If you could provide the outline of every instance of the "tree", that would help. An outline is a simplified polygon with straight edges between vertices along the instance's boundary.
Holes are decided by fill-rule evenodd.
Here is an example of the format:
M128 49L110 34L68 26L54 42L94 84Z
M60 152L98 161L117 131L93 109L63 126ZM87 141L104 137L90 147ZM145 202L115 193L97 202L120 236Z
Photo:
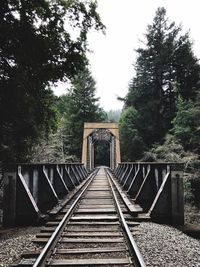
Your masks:
M128 107L130 108L125 109L122 114L119 121L120 136L120 140L121 152L123 161L134 161L142 156L142 152L144 151L144 144L142 139L137 129L138 125L138 114L137 110L132 107Z
M99 99L95 96L96 84L88 68L85 68L85 70L79 73L72 81L72 86L67 98L68 98L68 102L66 102L67 110L65 117L66 118L65 123L65 130L67 137L65 140L65 147L69 154L74 155L79 159L81 158L82 146L82 141L84 125L84 122L96 122L105 121L106 115L104 111L99 107L98 102Z
M191 101L183 100L180 96L177 102L177 113L173 121L173 127L171 131L175 137L183 146L186 150L195 151L193 152L200 153L200 104L199 106L200 101L200 97L197 98L197 101Z
M87 63L86 53L87 49L87 33L90 28L102 29L104 28L96 11L97 4L93 1L63 0L55 0L51 1L43 0L39 1L29 0L2 0L0 14L0 124L0 160L13 161L22 161L27 160L27 155L31 148L38 140L44 134L48 135L56 125L56 111L54 107L55 100L50 88L51 84L59 80L72 79ZM73 29L77 29L75 36Z
M200 87L199 81L200 75L200 68L197 60L192 51L192 44L187 33L181 36L181 27L177 27L174 22L170 22L166 16L166 10L163 8L158 8L152 24L148 26L145 36L146 39L142 47L136 50L138 55L135 67L136 73L129 86L129 91L125 99L125 107L133 106L138 112L140 122L137 129L142 137L145 143L149 146L156 142L161 142L167 132L172 126L171 122L176 113L176 101L178 94L184 99L194 99Z
M64 143L64 141L66 138L64 119L62 116L59 120L57 130L49 135L48 138L41 138L38 144L32 148L32 153L31 162L36 162L36 163L40 162L51 163L61 163L74 161L74 159L73 155L69 155L65 148Z
M68 94L64 94L62 95L58 97L57 96L56 102L56 106L58 110L61 117L64 117L65 115L68 111L68 106L69 96Z

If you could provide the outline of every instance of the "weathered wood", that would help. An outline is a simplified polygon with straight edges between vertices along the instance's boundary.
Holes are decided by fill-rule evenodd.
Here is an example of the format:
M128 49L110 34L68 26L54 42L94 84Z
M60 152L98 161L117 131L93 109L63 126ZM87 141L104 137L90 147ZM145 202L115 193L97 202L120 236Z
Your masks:
M102 225L119 225L119 222L118 221L112 222L106 221L108 222L103 221L105 222L100 222L94 221L96 222L91 222L87 221L89 222L85 222L81 221L83 222L71 222L68 224L69 226L76 225L82 225L86 226L87 225L93 225L91 226L99 225L97 226Z
M42 243L40 244L47 243L49 239L49 238L35 238L31 241L33 242L36 243L40 243L38 244Z
M87 198L87 197L91 196L95 198L101 196L111 196L111 193L109 191L105 191L105 193L103 187L102 189L97 192L98 191L93 191L86 193L85 197Z
M138 214L137 217L134 217L130 215L126 215L126 213L124 216L126 220L130 220L126 222L129 224L130 221L140 222L143 221L150 221L151 219L150 215L147 213L143 213L145 214Z
M49 238L52 234L53 233L48 233L44 232L46 233L38 233L36 236L36 238Z
M92 205L89 204L85 205L81 204L83 205L79 205L78 208L79 209L94 209L109 208L113 208L113 205L109 204L105 204L103 205L99 204L98 206L98 204Z
M114 265L121 265L130 264L130 260L127 258L121 259L117 259L117 258L115 259L76 259L68 260L64 259L60 260L51 260L48 266L75 266L80 265L84 266L105 265L111 264Z
M62 237L61 242L66 243L124 243L124 238L63 238Z
M80 227L74 228L74 227L73 225L73 229L67 228L65 229L69 232L94 232L98 231L99 232L112 232L112 233L117 231L119 230L119 226L113 225L111 229L111 227L107 227L106 225L103 225L103 227L99 228L99 224L98 227L95 227L89 226L86 228L87 227L81 228Z
M112 199L112 196L110 195L106 196L102 195L100 196L96 195L98 196L87 196L87 200L94 199L94 200L101 199L105 200L108 199Z
M116 221L118 220L118 216L101 215L97 216L99 215L95 215L93 216L75 216L70 219L73 221L83 221L87 220L86 221L90 220L101 221L106 220L104 221L109 220L116 220Z
M57 221L50 221L46 223L47 228L49 226L56 226L60 223Z
M22 258L20 262L16 264L12 264L12 267L32 267L35 262L36 259L34 258Z
M45 233L46 232L54 232L56 228L56 226L54 227L45 227L41 229L41 232Z
M143 212L143 210L141 206L132 202L128 197L126 193L124 192L113 178L112 175L110 175L111 179L118 191L118 192L120 195L123 201L127 208L130 212L131 213L137 213L135 214Z
M128 225L133 227L136 226L140 225L140 223L136 222L127 222Z
M31 258L38 257L39 253L40 255L41 250L40 249L38 250L34 250L26 251L21 254L21 258Z
M95 192L93 191L98 192L96 191L101 192L103 192L101 191L106 192L110 192L110 189L109 188L107 189L104 188L104 186L100 186L98 187L94 187L90 189L87 190L87 192Z
M61 221L63 219L64 215L64 214L59 213L59 215L58 215L52 219L52 223L53 222Z
M55 253L58 254L81 254L85 253L89 254L96 253L102 253L117 252L121 252L126 251L126 248L124 247L115 247L111 248L109 247L105 247L103 248L84 248L68 249L56 249Z
M105 232L105 229L104 232L97 231L99 230L97 229L96 228L96 232L75 232L63 233L62 237L84 237L82 236L87 237L103 237L101 236L108 237L119 237L123 235L119 232Z
M92 266L107 265L122 266L132 264L131 259L127 256L128 250L124 236L121 231L121 224L117 214L112 193L108 194L108 182L104 189L104 186L95 190L90 190L89 194L84 194L83 196L85 203L81 200L79 205L73 210L72 217L67 218L67 219L60 230L59 234L56 238L55 243L58 242L58 245L53 244L49 251L50 256L43 264L46 266ZM62 216L61 213L56 217L42 229L41 233L36 235L36 237L33 241L39 244L45 245L46 243L50 244L53 238L51 238L53 230L57 228L59 221L63 218L68 207L62 210ZM107 178L105 174L102 179L102 184L105 184L104 182ZM138 232L134 229L132 234L136 236ZM101 174L106 172L102 169Z
M93 200L82 200L80 204L81 205L95 205L93 206L98 205L112 205L113 207L114 203L112 199L107 200L109 199L105 200L101 199L96 200L92 199Z
M78 209L75 213L75 214L84 213L88 214L89 213L98 213L96 214L105 213L117 213L115 209L116 208L106 208L102 209L102 208L100 209Z

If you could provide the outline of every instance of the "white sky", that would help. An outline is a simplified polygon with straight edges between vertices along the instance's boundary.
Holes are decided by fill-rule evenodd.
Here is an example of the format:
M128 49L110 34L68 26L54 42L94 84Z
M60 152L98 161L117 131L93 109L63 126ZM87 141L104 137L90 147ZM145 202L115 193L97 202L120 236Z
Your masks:
M182 24L183 28L183 33L190 30L190 36L194 43L194 50L196 55L200 56L200 32L199 28L200 22L200 17L199 13L200 7L200 0L140 0L98 0L98 11L101 17L102 21L106 27L106 35L104 35L100 32L91 32L88 37L89 47L93 52L87 56L90 61L92 74L97 83L97 94L100 98L100 106L106 110L122 108L123 104L117 100L117 96L124 97L128 90L128 83L134 75L134 71L133 64L136 58L136 54L134 50L138 48L139 44L138 40L143 38L143 35L146 31L147 25L151 24L157 8L163 6L167 9L167 16L171 21L175 21L177 25ZM58 95L66 92L65 86L59 86L55 92Z

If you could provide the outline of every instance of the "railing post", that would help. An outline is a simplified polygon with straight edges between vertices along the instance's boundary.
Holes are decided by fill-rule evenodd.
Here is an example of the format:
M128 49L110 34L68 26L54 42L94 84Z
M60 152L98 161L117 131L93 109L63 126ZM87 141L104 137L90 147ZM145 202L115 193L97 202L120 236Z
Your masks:
M171 191L172 211L172 224L175 225L183 225L184 223L184 199L183 180L183 164L181 163L175 163L170 165L171 169Z
M3 202L3 224L7 226L11 226L15 225L16 219L16 202L17 204L16 198L16 194L17 178L17 174L16 167L15 165L15 170L4 170L4 186L3 191L4 189L3 197L4 195Z

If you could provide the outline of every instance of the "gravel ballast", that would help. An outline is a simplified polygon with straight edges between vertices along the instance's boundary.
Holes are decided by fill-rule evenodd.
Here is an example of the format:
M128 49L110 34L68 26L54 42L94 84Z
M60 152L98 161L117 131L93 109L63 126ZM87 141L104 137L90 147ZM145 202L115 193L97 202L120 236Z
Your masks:
M135 227L137 233L134 237L140 250L143 255L147 267L153 266L162 267L200 267L200 240L195 239L170 226L157 224L155 223L149 222L147 223L141 223L139 226ZM22 228L0 231L0 266L5 267L9 266L18 259L20 254L24 251L33 249L33 250L37 248L31 241L35 234L40 232L40 227L24 227Z
M28 250L34 250L38 247L30 241L35 237L35 233L36 234L40 231L41 227L20 227L22 228L1 229L0 232L0 267L5 267L9 266L13 263L20 258L20 254L25 251Z
M165 225L161 225L154 223L148 222L150 223L141 223L137 228L141 234L134 237L140 250L144 258L145 263L148 267L152 266L163 267L200 267L200 240L198 240L188 236L177 229L170 226Z

